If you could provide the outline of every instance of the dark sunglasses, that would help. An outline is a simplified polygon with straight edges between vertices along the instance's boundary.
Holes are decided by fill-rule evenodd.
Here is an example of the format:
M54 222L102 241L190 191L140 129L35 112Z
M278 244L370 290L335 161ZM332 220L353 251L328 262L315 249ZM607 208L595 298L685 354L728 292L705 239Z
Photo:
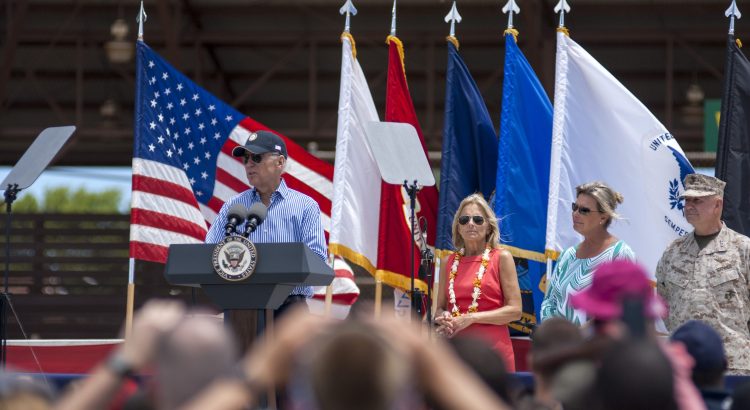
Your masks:
M574 212L578 211L579 214L584 216L587 215L592 212L600 212L597 210L593 210L589 208L581 206L580 206L574 202L572 204L572 212Z
M464 225L468 224L470 220L473 220L473 223L478 226L483 224L485 220L486 219L482 216L476 215L472 216L464 215L465 216L460 216L458 220L459 224Z
M260 164L262 161L265 154L259 154L249 153L244 156L244 163L246 164L250 161L254 162L256 164ZM278 155L279 154L273 153L270 154Z

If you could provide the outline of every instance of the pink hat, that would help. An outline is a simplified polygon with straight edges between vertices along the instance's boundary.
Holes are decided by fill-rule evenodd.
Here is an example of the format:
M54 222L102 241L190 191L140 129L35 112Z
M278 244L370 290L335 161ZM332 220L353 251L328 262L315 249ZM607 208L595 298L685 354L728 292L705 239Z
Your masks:
M667 308L664 302L656 293L644 268L637 264L626 260L618 260L600 265L594 272L591 286L576 294L570 296L570 302L572 306L585 312L589 317L598 319L609 320L621 317L622 313L622 301L627 297L634 297L642 300L644 304L644 315L649 318L654 319L666 316Z

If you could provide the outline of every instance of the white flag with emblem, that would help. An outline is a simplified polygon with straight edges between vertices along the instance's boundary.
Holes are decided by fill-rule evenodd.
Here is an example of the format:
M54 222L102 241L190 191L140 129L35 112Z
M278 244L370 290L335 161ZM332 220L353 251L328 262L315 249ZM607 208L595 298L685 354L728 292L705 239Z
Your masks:
M560 251L581 242L582 238L572 228L571 205L575 198L575 186L594 181L603 181L622 194L625 200L616 210L624 219L612 222L610 232L627 243L634 251L637 258L652 274L663 251L670 242L693 229L683 217L683 202L678 196L684 191L683 178L694 170L676 140L651 112L627 89L578 44L565 34L558 32L555 89L546 247L548 251Z
M380 121L365 77L356 56L351 37L345 32L342 36L342 59L337 131L336 156L334 167L333 194L329 251L333 254L343 257L367 270L374 275L377 256L381 176L366 140L365 127L368 122Z

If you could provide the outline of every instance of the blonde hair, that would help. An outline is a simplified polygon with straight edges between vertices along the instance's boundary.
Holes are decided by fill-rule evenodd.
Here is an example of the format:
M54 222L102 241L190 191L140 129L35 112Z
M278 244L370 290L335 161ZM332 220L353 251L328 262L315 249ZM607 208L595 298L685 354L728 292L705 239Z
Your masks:
M458 228L459 224L458 220L464 208L469 205L473 204L478 206L484 214L485 219L489 226L489 231L486 238L487 244L494 248L499 248L499 231L498 220L495 214L487 202L481 194L475 193L463 199L455 213L452 225L452 237L454 246L456 250L463 248L465 244L463 239L458 232Z
M615 212L617 205L623 203L624 198L620 193L615 191L605 183L600 181L595 181L593 182L583 184L576 187L576 196L583 194L585 194L593 198L597 203L598 211L605 214L608 218L604 225L606 229L609 227L613 219L621 219L621 216Z

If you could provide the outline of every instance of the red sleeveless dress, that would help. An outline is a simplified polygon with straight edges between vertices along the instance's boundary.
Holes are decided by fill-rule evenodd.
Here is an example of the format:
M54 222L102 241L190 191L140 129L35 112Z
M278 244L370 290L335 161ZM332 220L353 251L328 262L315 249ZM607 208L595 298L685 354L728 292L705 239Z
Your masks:
M509 372L515 372L514 354L507 325L473 324L463 330L459 334L475 337L485 340L502 357ZM478 308L479 312L497 309L504 306L504 298L499 276L500 265L499 249L492 249L490 255L490 260L482 279L481 290L481 295L478 301ZM481 265L482 254L475 256L465 256L460 259L454 284L457 305L462 314L466 313L473 300L472 295L474 288L473 282ZM448 281L445 285L446 295L446 310L450 312L453 306L450 302ZM447 269L449 273L453 265L455 254L451 254L447 260ZM449 274L446 280L450 281Z

